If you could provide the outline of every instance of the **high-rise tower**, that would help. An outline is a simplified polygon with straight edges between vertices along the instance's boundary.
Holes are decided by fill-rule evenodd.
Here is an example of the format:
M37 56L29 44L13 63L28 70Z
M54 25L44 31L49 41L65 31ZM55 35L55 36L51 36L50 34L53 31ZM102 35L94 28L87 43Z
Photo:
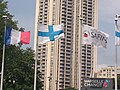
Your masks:
M82 49L80 44L81 40L81 24L86 24L95 27L96 29L98 24L97 21L97 16L98 18L97 9L97 0L36 0L36 10L35 29L34 47L35 51L37 46L37 48L38 54L37 54L39 66L38 67L41 72L43 85L44 85L44 90L62 90L67 87L73 87L78 88L79 86L79 76L81 77L81 81L84 77L92 77L96 67L96 56L97 56L95 47L90 45L82 45ZM65 37L60 39L53 42L49 42L45 44L40 45L37 45L37 33L39 26L39 24L49 25L56 24L64 24L64 29ZM82 19L82 20L79 19L83 18Z

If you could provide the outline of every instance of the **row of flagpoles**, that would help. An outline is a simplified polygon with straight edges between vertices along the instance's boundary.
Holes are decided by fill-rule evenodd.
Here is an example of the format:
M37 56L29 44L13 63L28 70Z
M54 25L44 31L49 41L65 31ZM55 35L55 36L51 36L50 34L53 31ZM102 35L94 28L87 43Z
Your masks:
M92 45L101 46L105 48L107 47L108 39L109 35L101 31L99 31L93 27L87 25L83 25L81 22L81 30L80 28L81 32L80 36L81 38L81 47L83 43L84 44L88 44ZM6 21L5 23L5 28L4 39L3 52L2 63L1 80L1 90L3 90L3 80L4 64L5 48L6 44L7 45L13 44L12 45L20 43L25 44L29 44L30 40L30 32L28 31L29 32L24 32L18 31L6 26ZM41 25L40 23L39 28L37 34L37 44L35 45L38 45L38 41L40 45L41 44L45 43L49 41L53 41L57 38L58 39L62 37L63 39L64 37L64 32L63 27L65 26L61 25ZM118 32L119 30L119 26L118 28L117 22L119 17L117 16L116 15L115 21L116 25L115 23L116 29L115 34L116 38L114 39L116 39L115 43L116 47L116 53L117 51L117 47L118 43L120 46L120 32ZM35 58L36 56L35 61L35 67L34 84L34 90L36 90L36 81L37 65L37 49L36 47ZM117 52L116 54L116 63L115 68L116 74L117 76ZM117 78L115 78L115 90L117 90ZM81 87L80 82L81 81L79 78L79 90L80 90ZM4 18L7 18L5 15Z
M4 60L5 46L8 45L12 44L13 45L19 43L25 44L29 44L30 38L30 32L22 32L18 31L6 26L5 24L5 32L4 37L5 35L4 39L3 52L2 67L1 78L1 90L2 90L3 83L3 79L4 65ZM98 30L90 26L86 25L81 25L82 29L81 36L82 34L82 43L80 44L94 44L98 46L101 46L106 47L107 43L107 34L103 33L104 32L96 31ZM45 43L49 41L54 41L56 37L57 39L58 37L58 39L62 37L64 37L63 29L63 25L39 25L40 28L39 29L37 35L38 33L38 37L37 42L41 42L39 43L41 44ZM37 65L37 53L36 51L35 58L36 56L35 61L35 68L34 83L34 90L36 90L36 81ZM37 43L36 45L38 45ZM37 47L36 50L37 51Z

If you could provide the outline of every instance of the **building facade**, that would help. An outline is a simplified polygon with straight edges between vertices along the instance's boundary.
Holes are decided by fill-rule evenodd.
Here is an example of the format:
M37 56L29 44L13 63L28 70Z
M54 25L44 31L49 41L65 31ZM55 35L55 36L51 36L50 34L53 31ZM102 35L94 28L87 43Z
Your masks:
M98 1L96 0L36 0L36 11L35 26L34 45L34 50L37 51L38 65L38 67L41 73L43 85L44 85L44 90L62 90L67 87L72 87L79 88L82 82L80 81L85 77L92 77L94 74L95 69L96 71L96 60L97 56L96 51L96 47L92 45L82 45L81 47L81 32L82 28L81 26L82 24L86 24L94 27L97 28L98 22L97 17L98 19L98 10L97 5ZM38 44L37 41L37 32L39 28L39 24L50 25L64 24L64 34L65 34L64 38L58 39L52 42L49 42L45 44Z
M115 67L113 66L107 66L109 67L100 68L97 73L97 77L100 78L115 78ZM117 67L117 74L120 74L120 67Z

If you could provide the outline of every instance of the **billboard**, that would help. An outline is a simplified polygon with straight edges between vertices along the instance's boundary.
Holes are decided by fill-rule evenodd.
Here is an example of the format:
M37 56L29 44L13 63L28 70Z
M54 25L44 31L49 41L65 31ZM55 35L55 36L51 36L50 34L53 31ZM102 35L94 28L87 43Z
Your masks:
M82 90L114 90L112 89L113 87L113 79L103 78L85 78L83 81Z

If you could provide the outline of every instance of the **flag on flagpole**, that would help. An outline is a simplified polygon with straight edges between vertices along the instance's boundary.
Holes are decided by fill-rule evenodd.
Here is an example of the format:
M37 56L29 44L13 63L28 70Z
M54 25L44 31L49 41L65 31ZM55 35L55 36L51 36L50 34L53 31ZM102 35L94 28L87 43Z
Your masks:
M120 46L120 26L116 25L115 28L115 44L116 46Z
M38 43L41 44L45 43L49 41L53 41L57 38L60 39L58 38L64 37L63 26L61 25L44 25L40 24L39 26L38 35Z
M105 48L107 47L107 43L108 41L107 40L109 36L109 35L101 31L99 31L93 27L87 25L83 25L82 30L82 44L92 44L97 46L101 46Z
M5 45L12 45L20 43L25 44L29 44L30 40L30 32L23 32L15 30L9 27L6 27L5 38L5 43L4 41Z

